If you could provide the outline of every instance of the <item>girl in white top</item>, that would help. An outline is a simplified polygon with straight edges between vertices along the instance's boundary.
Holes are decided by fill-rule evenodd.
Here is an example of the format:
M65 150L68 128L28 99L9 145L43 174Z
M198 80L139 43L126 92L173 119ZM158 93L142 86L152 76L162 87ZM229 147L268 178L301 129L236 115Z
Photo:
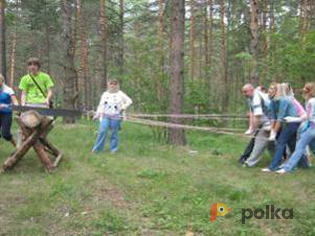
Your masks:
M100 119L100 126L95 144L91 152L98 152L104 150L105 143L108 129L110 128L111 132L110 149L111 153L115 153L118 149L119 143L119 139L118 130L119 130L123 112L132 104L132 101L126 94L119 90L119 85L117 79L113 79L108 81L108 90L103 93L95 115L93 119Z

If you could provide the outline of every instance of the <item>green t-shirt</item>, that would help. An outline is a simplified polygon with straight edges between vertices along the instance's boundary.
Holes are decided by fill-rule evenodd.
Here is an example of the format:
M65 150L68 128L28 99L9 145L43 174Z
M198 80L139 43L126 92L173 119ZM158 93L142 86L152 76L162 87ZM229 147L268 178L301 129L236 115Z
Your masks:
M33 103L44 103L46 98L41 92L34 82L33 81L29 74L27 74L21 78L19 89L20 89L27 92L26 102ZM44 93L47 95L47 91L49 87L50 88L54 86L54 85L49 75L45 73L41 72L39 72L35 77L33 74L33 77Z

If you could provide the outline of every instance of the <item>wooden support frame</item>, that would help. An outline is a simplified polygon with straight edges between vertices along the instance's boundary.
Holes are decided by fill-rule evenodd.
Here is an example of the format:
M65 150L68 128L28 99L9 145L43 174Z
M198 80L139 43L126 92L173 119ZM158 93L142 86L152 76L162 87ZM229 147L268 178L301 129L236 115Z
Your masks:
M31 128L27 127L23 122L22 118L17 116L16 120L23 134L24 138L22 143L13 154L9 157L7 159L4 163L0 171L1 172L11 169L21 160L32 146L38 157L45 167L48 172L53 172L59 163L62 158L62 154L47 138L48 133L52 130L53 126L53 119L46 117L40 117L41 121L40 124L35 127ZM55 157L55 160L51 160L49 153L50 154Z

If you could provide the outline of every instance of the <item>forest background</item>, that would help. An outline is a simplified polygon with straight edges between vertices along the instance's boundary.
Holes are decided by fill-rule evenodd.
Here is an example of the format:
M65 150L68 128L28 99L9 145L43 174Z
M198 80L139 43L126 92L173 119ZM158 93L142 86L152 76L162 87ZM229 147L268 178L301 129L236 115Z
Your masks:
M42 63L42 70L50 74L56 84L54 100L57 106L70 109L95 110L101 94L106 88L106 81L110 78L116 78L120 81L122 90L134 100L134 111L145 113L174 114L197 114L232 113L245 114L246 106L240 90L244 83L251 82L257 86L261 84L267 86L271 81L290 82L294 89L300 89L306 81L314 81L315 71L315 2L310 0L183 0L177 1L165 0L33 0L0 0L0 55L1 72L5 75L7 84L17 91L20 79L26 72L26 62L29 57L39 57ZM178 133L168 137L172 143L185 144L183 132ZM171 121L178 123L184 122L172 118Z

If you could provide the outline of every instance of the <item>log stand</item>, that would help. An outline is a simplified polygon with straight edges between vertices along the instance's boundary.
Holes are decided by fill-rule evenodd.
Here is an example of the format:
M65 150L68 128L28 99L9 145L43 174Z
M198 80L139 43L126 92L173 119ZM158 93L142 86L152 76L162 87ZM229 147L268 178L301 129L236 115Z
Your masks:
M32 110L28 112L22 113L21 116L16 118L18 124L22 132L24 138L21 144L17 149L11 156L7 158L0 171L1 172L11 169L21 160L31 147L33 147L38 157L45 167L48 172L53 172L58 165L62 157L62 153L49 141L47 140L47 136L53 127L53 119L48 117L44 117L40 116L37 112ZM53 161L49 154L55 157Z

